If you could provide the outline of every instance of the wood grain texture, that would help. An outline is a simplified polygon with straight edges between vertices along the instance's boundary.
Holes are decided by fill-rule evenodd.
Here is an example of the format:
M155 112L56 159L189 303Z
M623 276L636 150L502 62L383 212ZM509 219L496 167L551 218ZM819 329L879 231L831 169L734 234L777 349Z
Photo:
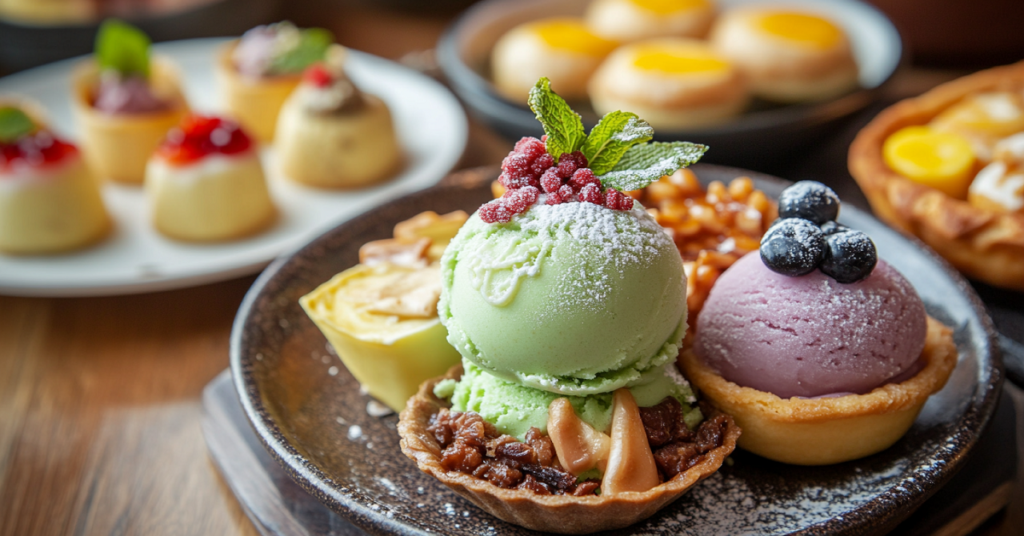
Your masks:
M231 321L251 278L187 290L129 297L77 299L35 299L0 297L0 534L15 536L69 534L256 534L209 461L200 427L202 387L227 366L227 352Z

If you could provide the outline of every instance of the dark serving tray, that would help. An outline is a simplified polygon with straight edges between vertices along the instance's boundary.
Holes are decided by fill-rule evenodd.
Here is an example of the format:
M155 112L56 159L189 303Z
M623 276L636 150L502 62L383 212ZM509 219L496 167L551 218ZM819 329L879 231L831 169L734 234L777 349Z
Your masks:
M297 299L337 272L356 264L358 247L366 241L390 236L393 225L424 210L473 209L489 198L489 183L497 174L493 171L439 186L392 201L331 230L288 257L276 261L258 279L241 305L232 335L231 360L234 384L245 414L266 450L305 491L361 529L377 534L477 534L491 530L507 534L531 533L488 516L422 472L400 454L393 420L370 417L357 384L331 355L321 334L298 307ZM796 467L771 462L741 451L733 456L733 462L650 519L612 534L673 534L683 531L695 534L749 533L808 534L880 534L890 531L948 482L963 466L994 414L1003 378L993 325L977 296L963 278L921 244L896 233L854 206L844 206L840 220L871 235L883 258L906 275L924 299L930 315L953 327L961 360L944 390L932 397L908 434L887 451L864 459L825 467ZM699 165L693 169L704 183L747 175L770 196L776 196L788 183L772 177L733 168Z

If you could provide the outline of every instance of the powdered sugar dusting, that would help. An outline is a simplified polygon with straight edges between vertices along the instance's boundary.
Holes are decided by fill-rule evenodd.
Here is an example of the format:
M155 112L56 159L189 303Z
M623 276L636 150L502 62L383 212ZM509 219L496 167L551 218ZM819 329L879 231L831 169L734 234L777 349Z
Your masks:
M672 245L671 240L642 208L629 211L618 211L590 203L582 202L546 205L542 199L528 211L504 226L483 230L491 234L475 248L466 247L460 255L460 262L468 263L472 276L471 284L491 305L504 306L512 302L519 287L524 279L537 276L554 248L563 244L572 244L559 252L577 256L569 264L574 268L562 271L560 284L570 287L566 294L576 298L565 304L566 308L597 307L607 296L614 283L610 278L628 265L643 265Z

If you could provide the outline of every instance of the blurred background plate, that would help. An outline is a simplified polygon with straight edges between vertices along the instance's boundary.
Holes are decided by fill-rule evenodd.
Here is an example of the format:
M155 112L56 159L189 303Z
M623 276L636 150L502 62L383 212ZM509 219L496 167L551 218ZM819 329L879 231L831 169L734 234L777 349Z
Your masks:
M380 419L367 414L367 398L328 347L322 334L299 307L299 298L358 261L358 248L367 241L390 237L394 225L423 211L473 210L491 198L490 183L499 173L496 168L474 181L440 185L388 203L340 225L268 268L248 291L236 317L231 336L231 369L236 393L259 440L303 489L362 529L373 534L424 535L536 534L485 514L416 466L400 452L395 416ZM719 472L649 519L608 535L814 534L884 534L908 516L962 467L994 413L1003 378L992 324L976 294L959 274L923 245L896 232L855 207L844 205L839 221L870 234L882 257L906 276L922 296L929 314L953 328L960 359L944 389L930 398L908 434L887 450L863 459L824 467L802 467L776 463L738 450ZM788 183L776 178L740 169L699 164L692 168L704 185L747 175L770 197L775 198ZM1010 461L999 469L1011 475L1014 467Z
M792 155L794 151L819 138L840 120L864 108L878 97L880 90L901 65L903 50L900 35L884 14L866 3L852 0L718 0L721 12L735 6L758 3L791 6L811 12L821 13L842 26L850 38L860 71L860 88L839 98L816 103L781 105L754 104L751 110L720 126L678 131L658 130L655 137L659 140L683 140L706 144L711 147L703 161L763 169ZM524 102L512 102L499 95L489 79L490 54L495 42L508 30L522 23L540 18L565 15L580 16L589 0L488 0L471 7L455 22L441 39L437 47L438 61L451 86L475 117L510 139L543 134L539 124ZM588 103L572 103L589 129L599 119Z
M272 20L278 15L280 0L0 0L0 75L92 52L96 31L104 18L115 17L130 21L142 29L155 41L177 40L206 37L238 35L252 27Z
M192 286L258 272L275 257L297 246L350 217L397 196L432 185L450 171L462 155L467 140L467 123L463 110L452 94L433 79L382 58L353 51L346 68L357 85L367 92L378 95L389 105L406 159L404 168L395 178L381 184L358 190L336 191L313 189L291 182L277 174L272 148L264 150L264 161L273 196L281 212L279 221L270 230L248 239L214 244L190 244L167 239L151 227L143 193L140 187L104 184L104 198L117 225L112 236L94 248L64 255L37 257L0 256L0 294L33 296L88 296L136 293ZM0 79L0 94L27 95L41 102L49 112L52 126L60 135L76 140L70 102L69 72L79 60L75 58ZM213 77L215 53L225 39L199 39L157 44L153 51L173 59L181 68L185 93L194 111L215 113L220 109Z

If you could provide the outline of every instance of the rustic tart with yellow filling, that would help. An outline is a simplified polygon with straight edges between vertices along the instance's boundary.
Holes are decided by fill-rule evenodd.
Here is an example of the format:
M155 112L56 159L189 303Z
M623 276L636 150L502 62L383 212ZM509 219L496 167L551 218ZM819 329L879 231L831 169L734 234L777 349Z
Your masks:
M966 275L993 285L1024 291L1024 187L1014 187L1019 157L1013 150L1014 140L1024 129L1024 62L982 71L939 86L918 97L902 101L883 111L856 136L848 155L849 170L866 195L876 215L897 229L921 239Z

